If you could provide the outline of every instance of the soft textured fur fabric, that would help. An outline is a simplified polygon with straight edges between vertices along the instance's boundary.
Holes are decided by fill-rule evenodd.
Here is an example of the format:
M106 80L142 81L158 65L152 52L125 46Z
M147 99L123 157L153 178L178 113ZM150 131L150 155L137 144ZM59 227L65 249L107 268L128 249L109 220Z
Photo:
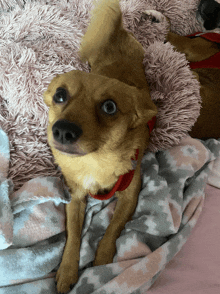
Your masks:
M89 13L92 6L92 0L50 1L42 0L34 2L28 1L22 9L22 0L16 5L11 1L1 1L1 7L6 9L10 6L15 5L14 10L2 13L0 21L1 25L0 50L0 80L1 84L0 89L1 102L0 107L0 124L9 136L10 142L11 159L9 172L9 176L13 181L16 189L22 186L25 181L37 176L60 175L52 162L52 155L47 144L46 132L47 116L47 108L44 104L42 95L49 83L55 75L75 69L89 71L88 66L81 63L78 56L80 41L85 31L90 18ZM171 21L171 30L184 35L202 30L196 19L197 0L166 0L162 1L152 0L140 1L132 0L120 2L123 15L124 27L131 31L146 50L144 62L146 77L151 89L151 97L158 104L159 112L156 129L152 133L150 150L166 149L179 142L194 123L199 112L199 83L193 78L184 55L173 51L171 44L163 44L164 37L166 32L166 26L159 24L152 24L151 21L139 22L143 9L155 9L167 15Z

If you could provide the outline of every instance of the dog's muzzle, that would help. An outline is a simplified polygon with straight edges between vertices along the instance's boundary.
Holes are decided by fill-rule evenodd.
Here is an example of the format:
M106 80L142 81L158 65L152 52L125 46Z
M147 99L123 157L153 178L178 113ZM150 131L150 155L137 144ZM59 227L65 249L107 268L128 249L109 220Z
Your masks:
M52 129L54 140L63 145L65 145L70 144L76 142L82 134L83 132L81 128L79 126L72 122L70 122L67 120L59 120L53 125Z

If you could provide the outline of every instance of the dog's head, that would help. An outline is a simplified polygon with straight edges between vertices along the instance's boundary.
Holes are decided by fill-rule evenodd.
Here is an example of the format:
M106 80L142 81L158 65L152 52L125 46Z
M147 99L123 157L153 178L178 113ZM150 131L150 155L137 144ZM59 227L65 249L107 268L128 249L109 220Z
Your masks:
M48 137L50 146L66 153L78 155L84 155L95 151L101 148L108 150L113 150L118 148L124 143L127 147L129 139L132 146L132 140L135 140L134 134L134 130L143 128L147 123L156 113L156 108L150 98L149 92L145 89L137 89L136 87L128 85L118 80L95 74L75 70L58 76L53 79L44 95L44 101L50 107L49 112Z
M218 0L201 0L199 4L197 14L197 18L201 23L205 29L206 30L211 30L218 29L219 33L220 31L220 1Z

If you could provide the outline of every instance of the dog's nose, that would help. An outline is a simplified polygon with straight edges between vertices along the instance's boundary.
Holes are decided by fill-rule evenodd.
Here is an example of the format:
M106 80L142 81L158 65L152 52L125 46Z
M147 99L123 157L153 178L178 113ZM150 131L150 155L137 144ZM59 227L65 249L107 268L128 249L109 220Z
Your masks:
M59 120L53 125L52 130L54 139L59 143L64 144L62 145L69 144L76 142L82 134L83 133L81 128L79 126L72 122L70 122L67 120Z

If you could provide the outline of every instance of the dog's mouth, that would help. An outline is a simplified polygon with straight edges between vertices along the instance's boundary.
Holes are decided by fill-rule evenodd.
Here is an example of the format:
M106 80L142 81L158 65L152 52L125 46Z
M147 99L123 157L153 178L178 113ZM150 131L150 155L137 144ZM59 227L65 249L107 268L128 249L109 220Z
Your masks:
M88 153L84 152L82 149L81 150L77 144L74 144L64 145L53 142L53 147L63 153L79 156L83 156L87 154Z

